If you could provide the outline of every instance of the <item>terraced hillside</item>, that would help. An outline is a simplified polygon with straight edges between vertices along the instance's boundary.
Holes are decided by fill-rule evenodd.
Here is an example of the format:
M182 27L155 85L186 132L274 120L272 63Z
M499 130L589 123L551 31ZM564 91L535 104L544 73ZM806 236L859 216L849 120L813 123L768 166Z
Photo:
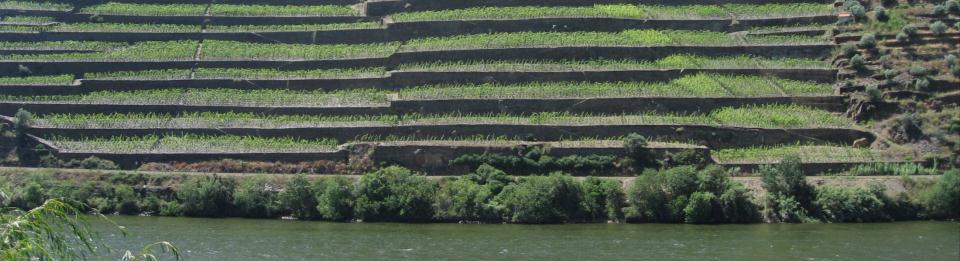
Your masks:
M862 163L918 160L910 151L870 148L879 134L841 113L847 111L849 95L834 87L839 71L831 61L837 47L831 35L840 10L829 1L699 0L673 1L514 1L510 0L454 1L398 0L355 2L347 0L267 0L223 1L209 0L52 2L3 0L0 6L0 112L21 141L19 164L48 166L92 156L113 161L125 168L170 168L202 162L225 164L225 159L287 163L317 172L348 172L383 164L397 164L439 175L464 173L496 154L538 156L544 151L560 159L592 159L594 168L556 163L593 175L621 175L624 138L646 137L647 158L665 164L717 163L749 170L789 154L800 153L810 173L841 170Z

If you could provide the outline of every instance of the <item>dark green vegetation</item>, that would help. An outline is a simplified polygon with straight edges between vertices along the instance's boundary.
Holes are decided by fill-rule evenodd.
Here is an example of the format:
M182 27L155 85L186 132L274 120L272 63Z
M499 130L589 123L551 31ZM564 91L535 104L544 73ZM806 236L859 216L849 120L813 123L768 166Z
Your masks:
M489 165L482 165L468 175L432 179L401 167L387 167L364 174L357 179L340 176L248 176L129 174L122 173L109 175L89 173L6 171L3 180L3 206L29 209L50 198L61 198L82 203L85 209L106 213L135 214L144 213L166 216L275 218L287 215L302 220L424 222L444 222L467 221L525 223L561 223L614 221L706 224L719 223L794 222L867 222L958 217L957 198L960 193L960 171L949 171L935 182L902 178L908 190L892 196L879 184L862 187L811 186L800 172L799 161L794 156L774 165L767 165L761 169L764 194L757 196L740 183L731 179L730 171L717 166L698 168L687 166L658 170L647 170L633 179L575 178L561 172L517 178Z

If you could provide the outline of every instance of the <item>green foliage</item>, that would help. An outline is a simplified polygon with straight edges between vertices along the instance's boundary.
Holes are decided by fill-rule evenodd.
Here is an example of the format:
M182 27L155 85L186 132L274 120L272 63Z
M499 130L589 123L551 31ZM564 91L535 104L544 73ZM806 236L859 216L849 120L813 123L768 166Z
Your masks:
M761 177L763 187L767 192L767 200L765 210L767 218L772 220L784 222L800 222L807 218L806 214L806 210L811 208L815 195L812 186L806 182L805 176L802 172L801 160L798 155L788 155L782 159L780 163L775 165L765 165L761 166L758 172Z
M724 222L731 223L750 223L759 221L756 205L752 202L750 194L739 183L731 182L727 171L718 166L709 166L699 171L691 166L685 166L665 170L657 171L648 170L635 179L627 193L629 205L626 209L628 218L638 221L649 222L667 222L712 223Z
M868 101L876 103L877 102L883 101L883 94L881 90L879 89L877 85L869 85L865 87L865 92L864 92L867 96L868 97Z
M937 17L946 16L948 13L948 9L946 6L942 5L935 5L933 9L931 14L934 16L939 16Z
M496 197L495 201L502 205L505 218L508 222L519 223L555 223L574 222L580 220L584 211L582 204L582 188L571 176L557 172L546 176L533 176L521 178L517 183L506 186L500 194Z
M867 33L863 35L862 35L860 40L859 41L858 45L863 48L868 49L872 49L876 47L877 43L876 34L874 33Z
M959 13L960 13L960 1L954 0L948 0L943 3L943 4L946 8L948 12Z
M895 37L896 41L903 43L911 41L910 40L910 36L907 34L903 32L898 32Z
M901 32L905 34L910 37L914 37L917 35L918 29L917 27L911 24L909 25L904 25L906 26L902 27Z
M846 43L842 45L841 44L840 51L841 55L848 58L852 58L853 56L858 54L859 50L858 51L857 45L850 43Z
M414 173L407 169L393 166L362 175L357 190L357 198L355 209L357 217L367 221L389 221L422 222L430 220L433 213L432 203L436 193L436 184L428 180L422 175Z
M541 146L534 146L529 148L514 148L516 153L524 156L519 156L489 153L481 154L465 154L453 159L448 163L451 165L463 165L471 167L477 167L485 164L496 168L505 170L518 175L524 175L544 173L548 173L554 171L575 171L595 173L605 173L610 170L614 169L618 157L603 155L573 155L556 158L548 155Z
M317 201L317 210L321 218L328 220L343 221L349 220L353 218L355 200L353 180L343 177L331 177L329 178L322 178L317 181L314 186L315 197Z
M233 202L240 214L245 217L260 218L269 218L278 216L281 213L278 204L277 193L273 190L277 189L277 185L272 183L266 177L251 177L240 182L233 194Z
M880 186L872 186L868 188L854 187L856 188L845 188L825 186L821 186L816 189L816 204L825 220L829 222L869 222L888 221L892 219L884 212L885 208L885 202L889 201L884 194L884 189Z
M889 20L890 18L885 8L879 6L874 9L874 16L875 20L881 22L885 22Z
M141 213L140 207L138 204L139 197L138 196L131 186L122 184L114 187L114 192L116 204L115 208L118 213L126 215L135 215Z
M234 189L234 182L219 176L193 176L186 179L177 189L177 197L181 205L179 212L187 216L212 217L218 217L225 216L230 208L232 201L231 194Z
M612 220L616 221L624 219L623 210L624 194L621 184L615 180L597 178L591 176L582 181L582 186L583 200L587 220L595 221Z
M10 206L22 209L32 209L41 206L48 198L46 190L39 182L28 182L21 188L16 189L8 201Z
M700 191L691 194L689 201L684 210L685 222L693 224L704 224L715 223L718 217L722 216L722 213L717 203L717 197L713 194L709 192L698 192Z
M927 211L930 216L941 218L956 218L960 217L960 169L954 169L944 173L938 180L934 186L925 191L922 199Z
M936 21L929 26L931 34L935 36L939 36L944 34L948 28L946 24L941 21Z
M443 183L437 197L437 217L443 220L450 219L493 221L501 220L500 208L493 200L502 190L507 185L513 183L513 179L504 172L484 163L475 172L459 177L452 181Z
M858 70L862 70L865 69L865 61L863 57L859 54L855 54L850 60L850 66L854 69Z
M288 180L284 188L279 195L279 199L285 210L290 211L291 215L296 218L302 220L311 220L319 218L319 214L317 209L318 203L313 188L305 175L299 174Z
M15 113L13 126L15 131L18 142L22 142L26 134L32 123L33 119L33 115L29 112L21 108Z

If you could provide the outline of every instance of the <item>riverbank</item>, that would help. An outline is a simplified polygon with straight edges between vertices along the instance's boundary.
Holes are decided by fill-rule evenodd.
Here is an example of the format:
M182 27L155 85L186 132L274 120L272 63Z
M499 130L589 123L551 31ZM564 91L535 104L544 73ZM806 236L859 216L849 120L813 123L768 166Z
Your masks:
M957 218L958 172L950 171L942 177L927 176L871 177L804 177L798 158L787 158L783 162L761 168L758 178L734 177L736 170L713 166L698 168L690 166L656 170L646 169L632 179L578 178L562 173L528 176L514 176L488 165L482 166L469 175L433 178L399 167L388 167L355 176L259 175L232 175L27 169L1 169L0 190L6 191L3 205L28 209L48 198L61 198L77 202L85 210L111 214L207 217L292 218L306 220L392 222L571 223L635 222L646 223L685 223L708 224L724 223L871 222Z
M634 224L626 225L604 224L550 225L483 225L307 222L275 220L184 218L112 216L112 220L127 228L131 235L121 238L110 225L100 223L94 224L108 245L115 249L137 249L146 243L169 240L179 248L187 260L252 260L275 259L292 260L315 259L402 259L499 259L604 260L652 257L663 260L696 259L707 257L725 260L873 260L957 260L960 256L960 222L905 222L862 224L772 224L703 226L663 224Z

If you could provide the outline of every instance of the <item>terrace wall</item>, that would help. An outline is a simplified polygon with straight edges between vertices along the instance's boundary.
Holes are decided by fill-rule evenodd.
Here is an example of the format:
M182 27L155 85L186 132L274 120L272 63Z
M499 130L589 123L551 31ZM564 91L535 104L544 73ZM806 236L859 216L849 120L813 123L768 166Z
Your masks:
M320 69L368 67L376 67L384 65L384 58L355 58L353 59L304 60L204 60L200 61L186 60L140 61L99 61L95 60L81 61L0 61L0 76L8 76L19 75L21 66L28 68L34 75L73 74L100 72L172 69L188 69L196 67L211 68L262 68L292 70Z
M364 3L364 13L369 16L380 16L393 13L401 12L433 10L456 9L483 6L591 6L597 4L637 4L639 1L631 0L593 0L589 1L575 0L488 0L466 1L446 1L424 0L369 0ZM751 4L774 3L807 3L811 2L828 4L833 2L833 0L716 0L651 0L649 1L642 1L643 4L656 5L694 5L717 4L732 3Z
M649 70L594 71L558 71L554 72L544 71L539 72L471 71L458 71L454 72L446 71L391 71L391 77L394 83L399 86L408 86L429 85L447 83L471 84L498 83L508 84L517 83L563 81L588 82L655 81L667 81L686 75L701 73L736 74L772 76L788 79L829 83L835 81L837 69L665 69L661 70L651 69Z
M749 30L758 27L812 23L827 24L837 21L836 15L821 15L819 16L806 16L775 18L715 19L643 19L592 17L538 18L516 19L486 19L464 20L418 21L386 22L388 39L393 40L407 40L415 38L472 34L479 34L493 32L526 32L563 31L571 32L578 31L615 32L632 29L661 29L718 31L723 32Z
M361 21L370 21L376 19L372 17L362 16L250 16L186 15L139 15L77 13L73 14L62 14L58 15L58 21L69 22L88 22L93 21L111 23L152 23L198 25L203 24L216 25L273 24L314 24L337 23L349 23Z
M130 136L174 134L191 134L214 135L228 134L245 136L317 138L326 138L335 139L342 143L364 135L385 137L392 135L399 136L444 137L498 136L534 138L543 141L555 141L564 139L621 137L633 133L660 140L694 140L712 148L722 148L804 143L819 144L827 143L850 144L861 138L872 142L875 138L872 133L853 129L820 128L776 129L696 125L567 125L491 124L448 124L440 125L364 126L308 128L189 128L109 129L41 128L32 128L31 133L39 135L51 135L72 138L91 137Z
M229 159L266 162L296 162L317 161L324 160L329 161L346 162L348 159L348 152L342 150L331 152L303 152L281 153L106 153L98 152L94 153L86 152L57 152L55 153L60 159L69 160L73 159L80 160L93 156L103 159L110 160L117 164L124 169L135 169L146 163L157 162L192 162L211 161L225 159Z
M727 56L744 55L770 57L829 57L834 46L830 44L798 44L796 45L758 45L736 46L648 46L638 47L616 46L538 47L498 48L424 51L400 51L391 55L387 67L391 68L403 63L433 62L440 61L491 60L573 60L602 58L618 60L626 59L645 60L654 60L680 53L707 56Z

